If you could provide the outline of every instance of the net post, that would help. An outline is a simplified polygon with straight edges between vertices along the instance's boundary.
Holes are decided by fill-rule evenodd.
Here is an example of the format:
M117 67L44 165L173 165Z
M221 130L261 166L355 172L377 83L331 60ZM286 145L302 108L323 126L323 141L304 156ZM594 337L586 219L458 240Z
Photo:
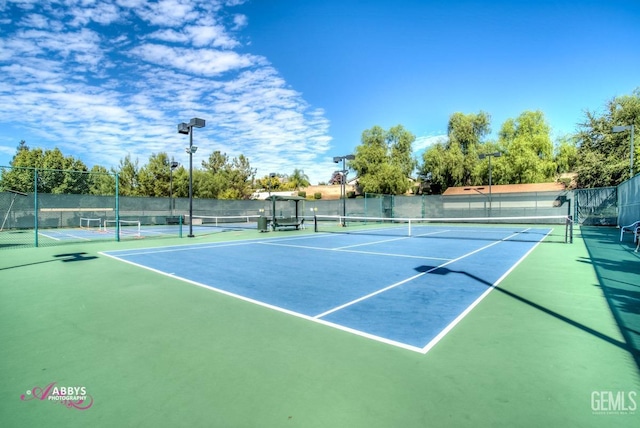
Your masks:
M317 215L314 214L314 232L318 232L318 224Z
M179 216L179 238L182 238L183 236L183 217L181 213Z
M569 243L573 243L573 218L570 214L568 217L569 225Z

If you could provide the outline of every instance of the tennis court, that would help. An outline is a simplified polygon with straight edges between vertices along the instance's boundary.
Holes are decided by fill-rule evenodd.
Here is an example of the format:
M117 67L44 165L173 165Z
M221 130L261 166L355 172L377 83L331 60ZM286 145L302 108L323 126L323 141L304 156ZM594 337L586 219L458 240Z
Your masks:
M145 224L139 219L118 220L106 218L79 218L79 225L72 227L39 228L37 233L38 245L54 245L60 243L83 242L90 242L96 240L117 240L180 237L190 231L202 235L214 233L240 231L249 229L254 231L257 227L257 218L260 216L251 215L247 216L194 216L196 225L183 224L177 220L172 224L161 225L155 224ZM0 246L15 246L32 245L34 241L34 229L23 229L21 230L8 230L0 231Z
M5 250L0 263L0 426L30 426L359 427L426 427L537 427L541 426L636 427L639 419L638 320L637 278L640 259L630 242L620 242L617 228L576 229L573 243L565 243L565 225L525 224L474 225L458 224L407 225L397 221L392 224L322 224L316 229L261 233L255 229L233 229L228 233L195 233L195 238L137 239L71 242L62 246ZM63 386L86 392L87 400L72 407L49 398L51 388Z
M401 228L371 223L365 232L361 229L349 234L317 234L301 237L245 241L239 242L108 252L104 254L163 274L297 316L416 351L424 352L481 299L541 241L550 233L552 229L521 226L487 228L432 226L428 225L414 226L414 237L402 236ZM300 275L286 275L293 272L305 272Z

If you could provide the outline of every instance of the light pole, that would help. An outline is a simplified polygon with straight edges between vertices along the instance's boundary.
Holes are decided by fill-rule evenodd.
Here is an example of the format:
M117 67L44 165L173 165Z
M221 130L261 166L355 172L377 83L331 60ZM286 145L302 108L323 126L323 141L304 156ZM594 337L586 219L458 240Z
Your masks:
M630 125L620 126L615 126L612 128L612 132L617 133L623 132L630 129L630 178L633 178L634 174L633 166L634 160L634 124Z
M178 133L183 134L189 134L189 147L186 148L186 151L189 155L189 232L188 237L194 237L193 232L193 209L192 205L193 193L193 181L192 177L193 173L192 156L197 151L197 147L193 145L193 128L201 128L205 127L205 120L198 118L192 118L188 124L183 122L178 125Z
M273 173L273 172L269 174L268 187L268 193L270 197L271 195L271 180L276 177L276 173Z
M174 205L172 193L172 176L173 170L179 166L179 163L174 161L173 162L173 158L169 165L170 167L170 209L171 217L173 217L174 207Z
M356 155L350 154L343 156L338 156L333 158L334 163L338 163L342 160L341 183L341 196L343 203L343 207L342 226L344 227L346 224L346 186L346 180L348 172L346 168L346 160L354 160Z
M491 216L492 206L492 175L491 158L494 157L499 157L503 154L500 152L492 152L494 153L481 154L479 155L479 159L489 158L489 216Z

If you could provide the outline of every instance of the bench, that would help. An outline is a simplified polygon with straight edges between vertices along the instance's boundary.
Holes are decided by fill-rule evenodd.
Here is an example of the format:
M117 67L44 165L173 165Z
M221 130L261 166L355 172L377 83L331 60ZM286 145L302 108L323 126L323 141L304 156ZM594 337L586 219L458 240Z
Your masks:
M294 217L290 218L279 218L273 219L272 223L272 227L274 231L279 228L295 227L296 230L299 230L300 228L304 229L304 218L299 218Z
M621 229L620 237L620 241L622 241L625 232L630 233L632 233L634 238L634 243L638 241L638 237L640 230L640 221L638 221L626 226L622 226Z
M183 220L182 216L167 216L165 220L167 225L177 225L182 223L183 224L184 223Z

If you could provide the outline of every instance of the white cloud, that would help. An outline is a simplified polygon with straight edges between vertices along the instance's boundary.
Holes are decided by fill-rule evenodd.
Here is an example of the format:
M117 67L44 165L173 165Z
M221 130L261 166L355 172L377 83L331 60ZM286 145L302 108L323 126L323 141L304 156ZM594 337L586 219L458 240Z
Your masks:
M143 3L144 7L140 8L136 7L135 12L143 19L153 25L172 27L181 27L188 23L196 20L198 13L194 11L193 6L194 2L187 0L161 0L154 3Z
M215 25L196 25L186 27L185 30L190 37L194 46L199 47L204 47L211 46L226 49L236 47L239 43L228 36L223 26Z
M244 28L248 23L248 19L246 15L240 14L235 14L233 20L234 25L233 30L238 30Z
M207 76L214 76L223 73L249 67L261 61L259 57L246 54L242 55L232 51L223 51L207 49L201 49L199 50L173 47L157 44L144 44L131 49L131 54L147 62L157 65L170 67L190 73Z
M0 142L0 154L13 154L18 141L24 138L31 147L59 148L67 155L73 155L89 165L117 166L120 159L129 154L144 164L152 153L163 151L179 159L188 140L176 132L177 123L197 116L207 119L207 127L197 130L197 145L201 148L194 159L196 167L216 149L234 157L245 154L261 176L275 170L287 174L300 167L314 180L328 180L327 171L332 165L316 164L330 147L329 124L322 110L309 105L298 91L291 87L264 57L234 51L240 45L222 23L221 2L168 0L155 3L132 0L119 0L114 3L95 1L89 6L69 0L70 8L57 7L55 14L45 1L20 18L0 40ZM233 15L232 31L247 24L245 15Z
M414 152L420 152L425 150L437 143L445 143L448 138L446 134L441 135L427 136L417 137L413 145Z

